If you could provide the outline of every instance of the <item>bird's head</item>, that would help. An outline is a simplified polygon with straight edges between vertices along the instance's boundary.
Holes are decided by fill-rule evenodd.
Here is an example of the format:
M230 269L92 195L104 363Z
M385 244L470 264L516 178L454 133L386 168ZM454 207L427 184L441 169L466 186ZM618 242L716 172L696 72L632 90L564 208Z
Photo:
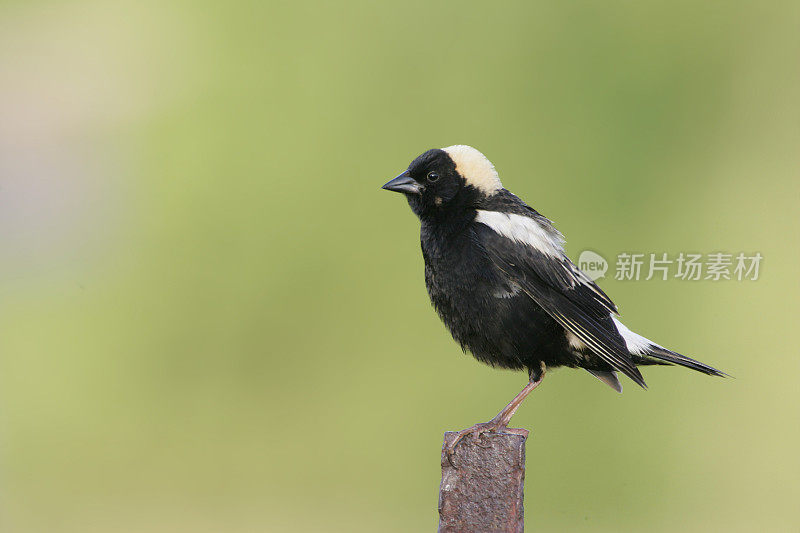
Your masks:
M384 185L383 189L403 193L407 198L412 209L417 215L422 216L446 210L454 210L461 206L470 208L482 199L488 197L502 188L499 177L493 165L481 152L467 145L455 145L441 149L432 149L425 152L412 161L407 170Z

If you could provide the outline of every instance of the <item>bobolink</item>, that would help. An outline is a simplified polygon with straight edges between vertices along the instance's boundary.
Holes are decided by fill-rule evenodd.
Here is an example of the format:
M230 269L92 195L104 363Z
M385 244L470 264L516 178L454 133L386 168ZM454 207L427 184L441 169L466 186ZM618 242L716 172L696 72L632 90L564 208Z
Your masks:
M429 150L414 159L406 171L384 185L384 189L403 193L421 222L421 242L425 268L425 281L431 302L456 341L479 360L497 367L528 370L529 384L492 420L462 431L450 447L449 454L462 437L493 431L508 431L507 424L526 396L541 383L547 368L563 366L584 369L620 393L622 388L616 373L620 371L642 387L647 386L637 366L678 364L717 377L725 374L705 364L665 348L629 330L616 317L618 310L609 297L565 255L562 236L549 220L504 188L492 163L479 151L464 144Z

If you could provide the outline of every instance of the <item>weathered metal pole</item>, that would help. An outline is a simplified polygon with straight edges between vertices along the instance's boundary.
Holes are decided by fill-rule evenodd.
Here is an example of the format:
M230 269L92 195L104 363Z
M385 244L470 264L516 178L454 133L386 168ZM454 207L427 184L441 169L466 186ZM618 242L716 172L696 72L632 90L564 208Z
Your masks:
M515 429L525 435L506 433L485 433L477 440L467 437L459 442L452 457L452 465L445 451L456 435L455 431L445 433L441 459L442 473L438 506L440 519L438 531L447 533L494 532L523 533L524 528L523 513L523 491L525 471L525 444L528 431Z

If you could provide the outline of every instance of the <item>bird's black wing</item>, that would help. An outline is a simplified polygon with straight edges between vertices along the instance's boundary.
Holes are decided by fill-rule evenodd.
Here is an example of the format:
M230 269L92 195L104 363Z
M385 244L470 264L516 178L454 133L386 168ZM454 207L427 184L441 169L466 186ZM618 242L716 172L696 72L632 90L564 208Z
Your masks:
M593 316L604 317L609 313L619 314L616 306L610 298L604 293L596 283L583 272L564 254L562 249L563 237L553 225L551 221L528 205L518 197L506 189L502 189L497 193L486 199L481 207L494 212L523 216L536 222L544 234L549 235L552 241L557 244L558 254L552 255L545 260L538 262L536 266L541 276L552 285L562 290L565 294Z
M601 289L568 259L561 248L561 236L544 217L529 207L530 212L509 213L507 207L505 213L480 211L473 228L473 238L499 270L521 286L524 291L553 318L613 368L622 372L644 388L645 383L634 363L625 342L614 325L610 315L617 312L616 306Z

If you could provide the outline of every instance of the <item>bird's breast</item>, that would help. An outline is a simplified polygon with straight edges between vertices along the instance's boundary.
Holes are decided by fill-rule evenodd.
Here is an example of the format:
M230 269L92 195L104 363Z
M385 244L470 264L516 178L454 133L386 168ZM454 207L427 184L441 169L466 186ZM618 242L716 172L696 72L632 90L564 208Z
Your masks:
M426 237L423 232L422 246L425 263L425 278L429 296L438 311L467 318L493 311L495 305L507 304L521 293L520 285L506 277L489 258L484 251L469 234L453 236L449 239L439 239L434 236ZM442 316L447 322L448 317Z

